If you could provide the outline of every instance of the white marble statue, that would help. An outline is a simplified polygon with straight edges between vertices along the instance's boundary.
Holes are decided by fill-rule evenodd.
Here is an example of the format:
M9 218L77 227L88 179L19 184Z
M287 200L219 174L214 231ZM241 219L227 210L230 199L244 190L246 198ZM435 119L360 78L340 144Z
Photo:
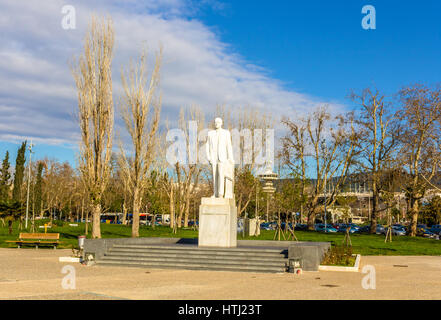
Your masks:
M213 174L214 195L211 197L232 199L234 192L234 162L232 144L230 132L228 130L222 129L222 118L216 118L214 122L215 124L215 130L208 131L206 149L207 158L212 167Z

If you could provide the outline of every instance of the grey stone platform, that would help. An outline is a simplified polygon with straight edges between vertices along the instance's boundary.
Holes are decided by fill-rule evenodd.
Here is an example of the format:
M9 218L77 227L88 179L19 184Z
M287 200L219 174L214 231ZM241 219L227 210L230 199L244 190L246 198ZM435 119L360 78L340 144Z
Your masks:
M198 239L172 238L110 238L106 239L85 239L84 250L86 258L92 254L97 265L106 265L135 267L201 270L211 270L249 272L265 272L280 273L288 271L289 259L294 259L301 262L304 271L317 271L323 255L330 247L330 243L320 242L270 241L254 240L238 240L236 248L198 247Z

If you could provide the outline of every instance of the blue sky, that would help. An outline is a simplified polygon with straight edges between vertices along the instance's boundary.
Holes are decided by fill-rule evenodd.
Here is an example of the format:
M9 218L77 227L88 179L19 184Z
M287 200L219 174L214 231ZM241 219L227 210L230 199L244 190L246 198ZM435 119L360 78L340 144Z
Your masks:
M47 1L4 0L0 4L0 29L5 38L0 44L0 158L9 149L14 164L16 150L23 139L34 139L36 158L52 157L73 163L79 132L73 116L76 105L75 88L67 63L72 56L81 53L82 40L90 13L110 13L114 19L117 38L114 63L115 94L118 94L119 69L131 58L136 58L144 42L154 51L160 41L165 51L162 86L164 100L163 117L173 121L176 117L178 108L198 104L210 113L218 103L233 107L247 104L272 112L276 118L285 114L291 116L299 115L318 105L330 104L334 111L343 111L352 107L346 97L351 89L357 90L374 85L387 94L393 94L403 86L418 82L433 84L440 81L441 69L441 2L437 0L407 1L357 1L248 1L185 0L147 1L129 0L125 2L97 0L93 5L84 0L75 1L77 17L77 29L71 31L61 30L61 6L72 3L62 0ZM376 7L376 30L365 30L361 28L362 7L368 4ZM116 129L121 131L121 125L117 120Z
M402 86L416 82L439 82L441 73L441 2L436 0L408 1L385 0L377 1L364 0L338 1L252 1L248 0L234 1L226 1L223 14L209 9L201 18L203 22L217 30L222 40L233 45L232 48L248 59L270 71L272 76L284 82L287 87L317 96L344 102L349 89L360 89L374 84L383 90L392 93ZM375 5L377 25L375 30L364 30L361 26L362 13L361 8L366 4Z

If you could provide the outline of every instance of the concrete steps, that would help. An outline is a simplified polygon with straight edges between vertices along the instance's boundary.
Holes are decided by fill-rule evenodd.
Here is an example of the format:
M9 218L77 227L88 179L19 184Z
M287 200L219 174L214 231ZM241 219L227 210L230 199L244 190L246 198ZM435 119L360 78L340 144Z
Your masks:
M237 271L241 272L266 272L279 273L286 272L287 258L287 254L286 250L274 248L200 248L196 246L184 245L113 245L105 254L104 256L96 261L99 265L109 265L155 268L167 268L176 269L199 270Z
M180 256L170 257L158 256L142 257L134 255L130 256L113 255L110 255L103 257L103 260L112 261L118 260L129 261L152 262L158 262L183 263L191 263L195 262L194 257L178 257ZM215 264L242 265L269 266L273 266L278 267L284 265L284 261L274 261L268 260L264 261L260 261L256 259L252 260L244 259L225 259L224 257L220 258L205 258L197 257L197 262L207 264Z
M191 258L205 259L226 260L239 260L256 261L281 262L285 262L286 258L278 256L272 256L264 255L260 256L250 255L243 255L243 256L235 254L233 255L209 253L211 254L198 253L194 253L196 254L191 254ZM125 257L148 257L152 258L156 257L161 258L178 258L182 257L182 252L178 253L170 252L144 252L122 251L112 251L107 252L106 256L111 257L118 256L122 258Z
M280 248L256 247L244 247L228 248L206 247L198 247L194 245L144 245L122 244L117 244L112 246L111 250L124 249L154 250L165 250L163 249L173 250L197 251L197 252L204 251L226 252L228 253L239 252L243 253L254 252L275 254L279 254L284 250Z

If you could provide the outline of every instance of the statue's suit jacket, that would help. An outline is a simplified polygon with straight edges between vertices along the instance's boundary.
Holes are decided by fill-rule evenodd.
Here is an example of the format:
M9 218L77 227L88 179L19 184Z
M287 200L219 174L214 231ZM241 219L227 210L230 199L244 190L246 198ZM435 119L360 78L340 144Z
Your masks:
M217 130L212 130L208 131L206 149L207 157L208 161L213 164L219 162L224 163L229 162L234 163L234 160L232 147L231 136L229 131L221 128L219 131L219 137L217 134Z

